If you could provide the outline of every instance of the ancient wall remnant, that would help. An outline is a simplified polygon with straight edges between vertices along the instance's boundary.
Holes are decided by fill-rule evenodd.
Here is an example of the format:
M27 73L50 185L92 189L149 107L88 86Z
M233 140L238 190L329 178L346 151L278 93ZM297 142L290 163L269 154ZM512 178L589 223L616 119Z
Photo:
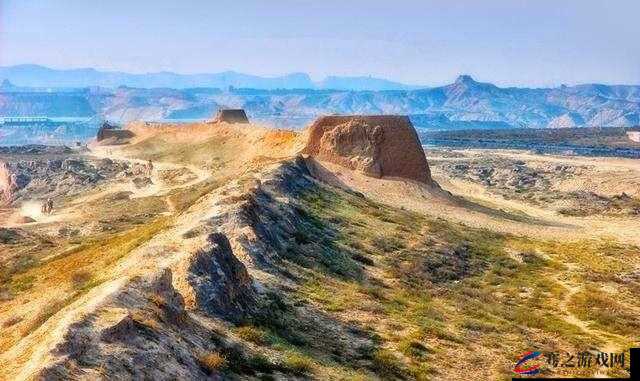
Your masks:
M96 137L96 141L103 144L117 145L118 144L124 144L128 142L128 140L134 136L133 132L128 130L120 129L118 127L107 122L105 122L100 128L97 133Z
M374 177L396 177L409 179L428 184L432 184L430 170L422 147L417 134L411 122L407 116L378 115L374 116L359 116L327 116L317 119L309 128L309 139L303 153L319 159L341 165L348 168L360 171Z
M248 124L249 122L248 118L244 109L220 109L214 117L213 122L215 123Z

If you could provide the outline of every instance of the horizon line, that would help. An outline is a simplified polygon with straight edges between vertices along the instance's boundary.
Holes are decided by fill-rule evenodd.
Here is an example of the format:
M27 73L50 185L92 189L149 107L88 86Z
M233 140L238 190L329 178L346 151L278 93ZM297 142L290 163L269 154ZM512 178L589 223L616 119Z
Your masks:
M314 79L313 75L305 71L295 71L273 75L262 75L228 69L219 71L197 72L192 73L167 70L150 71L144 72L129 71L112 68L86 67L66 67L52 66L36 63L19 63L8 65L0 65L0 69L24 66L32 66L52 70L60 71L91 70L102 73L115 73L129 75L136 75L140 76L162 74L172 74L182 76L214 75L219 74L230 73L251 76L266 79L276 79L293 75L306 75L313 84L319 83L330 78L343 78L360 79L369 78L375 80L381 80L408 87L413 87L416 89L394 89L397 90L419 90L419 88L434 88L441 87L455 83L456 80L462 77L470 77L474 82L481 83L490 84L500 88L510 88L547 89L560 88L564 86L571 87L586 85L629 86L640 86L640 83L636 84L628 83L615 83L594 81L557 83L549 86L519 85L505 85L503 84L497 85L493 82L480 81L476 79L476 74L466 73L459 73L453 80L441 82L437 84L412 83L400 81L384 77L375 76L371 74L354 75L341 75L333 74L324 76L321 80ZM285 89L307 89L314 90L314 88L282 88ZM383 90L353 90L356 91L385 91ZM330 88L319 90L331 90ZM119 85L118 87L122 86L129 87L125 85ZM55 88L65 88L63 87L52 87ZM2 80L7 78L0 78ZM206 88L206 86L200 86Z

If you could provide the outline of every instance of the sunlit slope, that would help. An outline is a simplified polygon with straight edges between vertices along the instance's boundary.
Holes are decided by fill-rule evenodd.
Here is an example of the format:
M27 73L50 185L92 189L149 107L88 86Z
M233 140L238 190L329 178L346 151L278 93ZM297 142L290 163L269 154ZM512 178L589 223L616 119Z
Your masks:
M304 143L299 134L293 131L269 129L255 125L218 123L168 124L161 125L141 123L134 123L126 127L137 134L131 145L124 146L122 152L129 156L146 160L167 161L194 165L216 172L222 171L228 173L242 169L255 168L265 163L292 156L301 148Z

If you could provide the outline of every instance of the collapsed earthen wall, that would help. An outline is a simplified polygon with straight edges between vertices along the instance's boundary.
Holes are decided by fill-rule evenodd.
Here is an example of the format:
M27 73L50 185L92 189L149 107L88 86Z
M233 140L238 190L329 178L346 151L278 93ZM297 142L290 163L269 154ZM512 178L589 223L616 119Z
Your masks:
M96 141L105 143L110 144L121 144L125 143L134 136L133 131L123 129L119 129L115 126L111 125L108 123L104 123L98 131L96 135Z

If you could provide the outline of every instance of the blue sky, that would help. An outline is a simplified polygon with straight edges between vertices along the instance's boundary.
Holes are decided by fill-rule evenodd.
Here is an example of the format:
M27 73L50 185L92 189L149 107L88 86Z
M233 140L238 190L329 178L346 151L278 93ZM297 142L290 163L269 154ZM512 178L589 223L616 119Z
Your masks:
M140 73L166 70L184 73L213 72L229 70L269 76L293 72L308 72L315 80L330 75L371 75L414 84L436 85L451 82L459 73L469 73L477 79L505 86L550 86L590 82L640 84L640 31L637 26L640 13L640 0L421 0L369 1L361 0L234 0L172 0L109 0L0 0L0 65L33 63L60 68L91 67Z

